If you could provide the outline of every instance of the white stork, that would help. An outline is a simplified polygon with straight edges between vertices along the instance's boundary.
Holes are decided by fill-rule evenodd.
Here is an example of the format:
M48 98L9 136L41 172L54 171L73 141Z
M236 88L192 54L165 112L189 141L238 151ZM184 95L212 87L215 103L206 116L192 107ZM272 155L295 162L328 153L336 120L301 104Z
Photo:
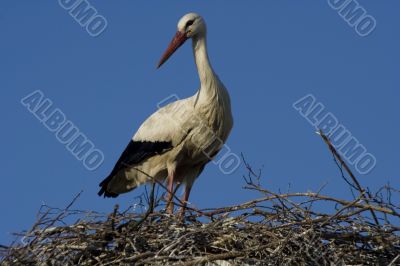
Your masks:
M110 175L99 184L101 188L98 194L107 197L116 197L120 194L133 190L140 185L150 181L154 178L161 183L167 179L168 196L167 211L173 214L174 207L173 202L174 184L185 184L185 190L182 200L184 204L180 210L183 214L193 184L206 165L219 151L227 139L233 125L230 98L228 92L212 68L208 58L206 42L206 25L204 19L199 15L192 12L183 16L179 21L177 27L178 31L158 64L158 68L188 39L192 38L192 46L201 86L196 94L186 99L176 101L161 108L147 119L137 131L117 162Z

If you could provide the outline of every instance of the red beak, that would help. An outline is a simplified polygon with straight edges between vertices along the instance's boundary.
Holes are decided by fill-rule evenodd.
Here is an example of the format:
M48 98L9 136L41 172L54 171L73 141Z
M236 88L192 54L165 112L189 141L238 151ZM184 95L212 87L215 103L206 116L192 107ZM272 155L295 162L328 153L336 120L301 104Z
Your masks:
M158 68L165 63L174 52L185 42L188 38L185 33L180 33L182 32L178 31L169 45L166 51L165 51L158 64L157 67Z

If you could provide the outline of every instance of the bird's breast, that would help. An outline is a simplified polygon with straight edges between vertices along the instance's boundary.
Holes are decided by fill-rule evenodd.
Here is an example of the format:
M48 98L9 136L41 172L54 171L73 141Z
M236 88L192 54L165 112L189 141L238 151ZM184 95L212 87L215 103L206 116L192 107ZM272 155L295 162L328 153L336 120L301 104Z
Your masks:
M194 162L199 161L208 161L215 156L225 143L233 126L233 122L230 107L218 103L211 104L198 108L198 111L194 113L192 121L192 128L185 144L185 150L187 154Z

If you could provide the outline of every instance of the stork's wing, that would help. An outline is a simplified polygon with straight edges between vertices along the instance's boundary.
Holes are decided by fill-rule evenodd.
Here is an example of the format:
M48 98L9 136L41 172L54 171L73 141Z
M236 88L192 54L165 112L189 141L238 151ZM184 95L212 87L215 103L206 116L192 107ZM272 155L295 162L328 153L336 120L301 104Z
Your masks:
M166 151L172 148L171 142L153 142L143 141L143 142L131 140L120 157L113 169L111 173L112 177L116 174L122 169L127 167L136 165L146 159L157 154L161 154Z
M179 144L183 140L194 125L193 115L194 111L194 97L177 101L159 109L159 110L150 116L141 126L133 137L133 141L137 141L164 142L162 141L171 142L174 147Z
M104 193L104 197L117 197L118 195L107 190L108 184L119 171L127 167L135 165L150 157L155 155L160 154L172 148L171 142L153 142L143 141L143 142L131 140L126 148L115 165L112 171L109 176L104 179L99 185L101 188L97 195L102 196Z
M191 129L192 125L190 117L193 111L193 107L191 98L174 102L160 109L148 118L141 126L119 158L110 175L102 181L99 186L102 187L98 193L100 197L103 193L105 197L115 197L119 195L107 191L108 184L112 179L120 170L136 165L149 158L155 155L161 154L171 149L180 143L181 143Z

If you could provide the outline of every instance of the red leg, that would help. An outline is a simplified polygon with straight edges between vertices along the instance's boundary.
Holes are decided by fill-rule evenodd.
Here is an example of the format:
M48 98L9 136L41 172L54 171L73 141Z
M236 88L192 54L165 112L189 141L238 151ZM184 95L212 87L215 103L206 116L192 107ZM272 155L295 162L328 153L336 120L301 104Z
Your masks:
M192 186L192 184L186 184L185 187L185 191L183 196L181 200L182 201L182 205L180 211L180 216L184 216L186 210L186 206L188 201Z
M173 214L174 208L173 198L174 192L173 186L174 182L174 179L175 173L173 172L168 175L168 178L167 183L168 181L167 188L168 192L167 201L167 208L166 206L167 211L169 214Z

